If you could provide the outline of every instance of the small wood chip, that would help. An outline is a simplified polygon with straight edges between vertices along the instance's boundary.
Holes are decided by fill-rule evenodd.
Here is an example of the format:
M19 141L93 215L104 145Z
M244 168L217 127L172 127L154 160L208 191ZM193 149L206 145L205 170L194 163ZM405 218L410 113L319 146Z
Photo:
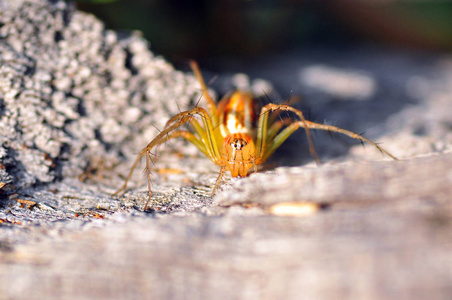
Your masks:
M321 204L317 203L309 202L286 202L284 203L280 203L273 205L269 208L269 212L274 215L280 216L284 216L301 217L308 216L317 212L321 209Z
M6 184L7 183L1 182L0 183L0 189L4 187Z
M23 206L27 205L28 210L29 209L37 204L35 201L28 200L24 199L16 198L18 199L13 199L18 202Z

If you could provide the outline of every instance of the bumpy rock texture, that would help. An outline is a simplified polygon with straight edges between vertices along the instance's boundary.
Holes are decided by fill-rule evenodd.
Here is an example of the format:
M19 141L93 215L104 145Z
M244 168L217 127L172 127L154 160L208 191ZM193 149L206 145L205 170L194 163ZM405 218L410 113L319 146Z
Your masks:
M48 5L46 1L25 1L20 5L15 1L5 1L0 19L1 86L0 91L0 128L1 132L0 139L0 181L7 183L3 190L28 187L38 182L50 182L57 178L79 176L86 172L102 169L111 169L123 158L131 160L164 123L166 119L187 106L197 93L195 81L174 70L172 66L159 57L155 57L148 51L148 43L137 35L122 37L113 31L105 30L103 24L92 16L76 11L73 5L60 0Z
M287 166L232 180L228 175L215 197L209 197L219 169L188 145L177 140L160 149L153 176L153 196L148 213L140 210L147 198L145 180L138 169L124 198L112 197L138 152L158 131L169 117L198 101L200 93L193 77L176 71L165 61L149 52L147 43L137 35L121 36L104 28L101 22L62 1L0 1L0 299L144 299L214 299L451 299L452 283L452 172L452 58L448 56L392 52L387 50L359 49L293 52L267 59L257 65L241 65L253 78L259 76L271 79L282 93L302 94L301 108L310 107L311 117L357 132L367 131L366 135L403 160L395 162L383 157L375 148L353 144L339 135L315 134L316 147L326 164L315 167L307 152L303 133L293 135L266 168L275 163ZM256 90L261 91L266 82L255 80ZM244 75L234 77L239 85L247 81ZM283 212L297 216L284 217Z

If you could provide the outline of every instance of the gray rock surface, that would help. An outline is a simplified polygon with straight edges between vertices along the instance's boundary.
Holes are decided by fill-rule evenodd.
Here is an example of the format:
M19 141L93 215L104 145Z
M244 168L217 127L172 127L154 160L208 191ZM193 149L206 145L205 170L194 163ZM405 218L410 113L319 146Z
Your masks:
M364 147L338 135L315 134L315 143L325 163L316 167L308 156L303 134L295 134L260 172L243 179L231 179L228 174L216 196L209 197L219 169L189 145L175 141L160 149L153 173L153 198L148 212L141 211L147 196L147 188L140 170L136 171L123 198L112 197L138 152L158 131L169 117L197 102L199 97L198 87L193 77L174 70L163 58L153 56L146 42L136 34L125 36L104 29L101 22L62 1L0 1L0 139L0 251L0 299L214 299L449 299L452 295L452 151L452 57L419 53L399 53L387 50L355 49L348 51L308 51L276 57L250 69L251 79L258 75L271 80L282 91L292 91L304 96L300 108L309 107L317 118L357 132L367 130L366 136L378 142L402 160L392 162L370 146ZM255 79L256 87L264 82Z
M197 96L197 88L194 79L176 71L160 57L155 57L148 49L148 43L137 35L122 36L113 31L105 30L103 24L92 16L75 10L72 4L66 4L63 0L52 3L37 1L26 1L20 6L2 11L0 21L3 25L0 29L1 42L0 47L2 65L0 71L1 85L0 158L3 166L0 180L8 184L3 189L25 188L40 182L51 182L58 178L80 176L85 173L114 167L124 158L131 160L145 143L158 132L154 126L161 128L168 117L185 108Z

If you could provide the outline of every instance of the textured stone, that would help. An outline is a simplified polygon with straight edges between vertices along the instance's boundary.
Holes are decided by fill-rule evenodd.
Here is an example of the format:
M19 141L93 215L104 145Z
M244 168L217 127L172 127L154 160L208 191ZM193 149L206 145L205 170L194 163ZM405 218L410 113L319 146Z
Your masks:
M165 120L178 111L175 106L165 105L170 100L181 107L185 107L198 95L194 79L175 71L168 63L149 52L147 42L136 35L119 38L115 32L105 30L103 24L92 16L76 11L73 5L62 1L49 2L36 0L13 5L8 1L3 1L5 9L0 16L0 58L1 62L0 73L2 80L0 93L1 103L0 136L2 145L18 154L6 166L6 171L14 180L8 180L9 190L14 190L14 186L23 188L39 182L49 182L65 174L80 176L89 169L101 167L94 164L102 157L109 159L108 166L118 165L120 155L130 160L157 130L152 125L161 128ZM139 117L148 122L136 126ZM42 164L44 156L51 162Z

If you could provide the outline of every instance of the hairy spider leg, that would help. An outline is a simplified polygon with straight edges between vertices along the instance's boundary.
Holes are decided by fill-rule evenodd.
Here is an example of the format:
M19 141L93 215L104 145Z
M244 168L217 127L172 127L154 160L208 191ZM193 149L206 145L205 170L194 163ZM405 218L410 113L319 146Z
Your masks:
M169 140L180 136L191 142L216 164L223 167L224 163L218 148L218 144L213 133L214 129L210 118L206 110L202 108L195 108L188 111L182 112L170 119L167 123L164 130L161 131L146 147L142 149L134 163L127 177L123 186L112 195L117 195L125 190L134 170L143 156L146 156L146 170L148 184L149 196L144 209L146 210L152 195L150 172L150 156L152 148ZM199 139L193 134L187 131L172 131L189 122L201 139ZM194 118L195 115L200 115L203 121L204 129L201 126ZM222 176L221 171L219 176Z
M168 126L144 148L140 152L138 156L134 162L124 183L122 187L113 194L115 196L119 194L125 190L134 170L143 156L144 156L155 146L159 145L176 136L170 136L170 132L176 128L181 126L190 120L187 118L180 120L179 124L172 124L178 126ZM194 144L200 144L199 140Z
M190 65L193 72L197 80L201 86L203 96L205 97L207 104L207 109L214 125L216 127L218 124L218 118L217 107L214 100L212 98L209 93L198 64L194 61L190 61Z
M273 124L269 130L269 135L274 137L272 142L266 149L264 153L261 158L262 162L263 161L267 160L282 143L294 132L301 127L302 128L308 127L311 129L326 130L324 131L337 132L348 136L351 138L360 140L362 142L366 142L371 145L377 148L381 152L385 154L395 160L399 160L396 157L384 149L374 142L360 135L353 132L330 125L321 124L308 121L304 122L297 121L292 123L290 119L283 119L282 121L278 121ZM285 128L277 135L276 134L283 125L289 125Z
M293 105L301 101L302 100L301 96L295 95L291 95L289 99L282 101L284 102L278 103L281 105L285 105L293 107ZM272 125L276 120L277 117L281 118L279 114L270 114L269 120Z
M223 165L225 166L221 166L218 177L217 178L213 189L211 195L211 197L213 197L217 188L219 185L223 176L227 170L227 165Z
M287 105L280 105L269 103L262 108L259 120L258 130L256 144L256 164L261 164L268 159L269 155L266 155L268 150L271 146L276 146L271 153L273 153L290 135L294 130L286 137L282 139L280 143L275 144L275 140L278 141L281 139L281 132L273 140L268 138L268 124L269 114L279 110L292 112L296 114L304 126L302 126L305 130L307 137L309 146L309 150L312 157L316 160L317 164L321 164L321 161L317 154L316 154L311 135L309 128L311 128L307 125L308 121L304 117L303 113L299 110ZM273 131L271 134L274 135ZM267 142L270 140L272 142Z

